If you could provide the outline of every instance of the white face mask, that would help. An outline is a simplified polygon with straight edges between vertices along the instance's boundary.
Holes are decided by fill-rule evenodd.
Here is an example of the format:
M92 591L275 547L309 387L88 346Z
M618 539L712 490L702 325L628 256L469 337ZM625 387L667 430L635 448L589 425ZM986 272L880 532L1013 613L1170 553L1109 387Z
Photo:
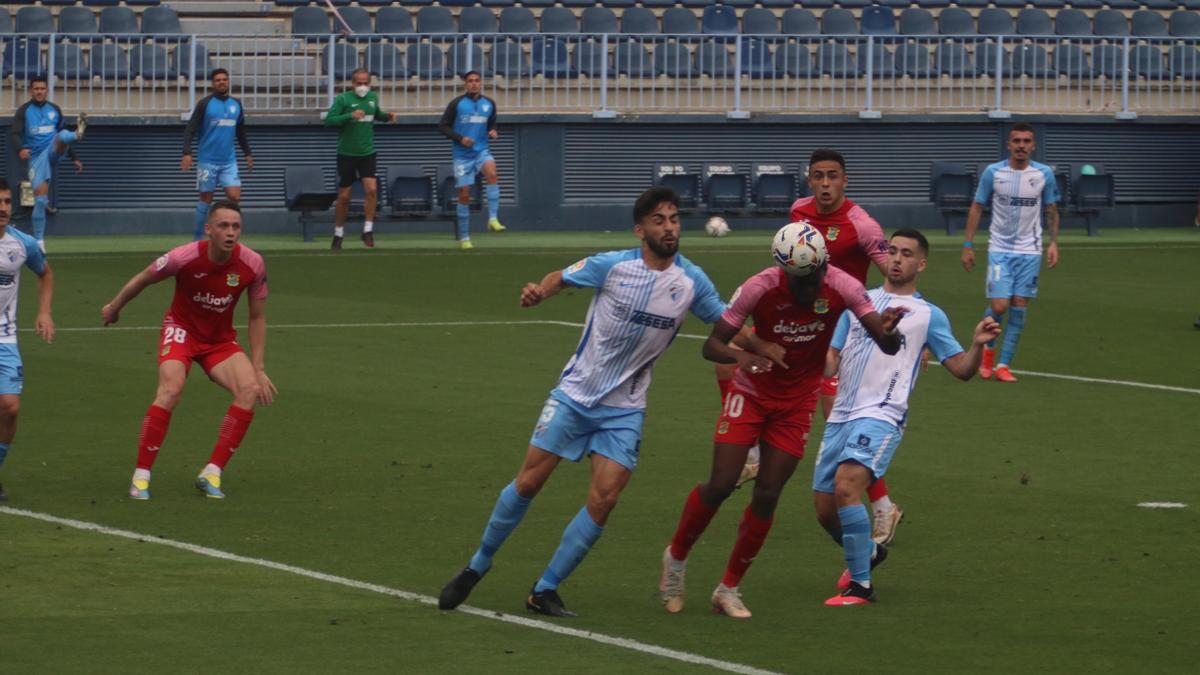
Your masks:
M370 85L362 85L354 87L355 93L360 97L365 97L370 91Z

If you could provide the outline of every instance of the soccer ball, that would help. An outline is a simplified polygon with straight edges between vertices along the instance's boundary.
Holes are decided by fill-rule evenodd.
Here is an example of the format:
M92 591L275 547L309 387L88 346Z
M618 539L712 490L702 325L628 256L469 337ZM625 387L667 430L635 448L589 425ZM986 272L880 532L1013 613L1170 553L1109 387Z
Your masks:
M793 276L807 276L819 268L827 259L826 243L823 236L818 230L806 221L798 221L784 226L773 236L772 251L775 262L787 273Z
M722 218L718 216L709 218L705 225L705 230L711 237L722 237L730 233L730 228L727 222Z

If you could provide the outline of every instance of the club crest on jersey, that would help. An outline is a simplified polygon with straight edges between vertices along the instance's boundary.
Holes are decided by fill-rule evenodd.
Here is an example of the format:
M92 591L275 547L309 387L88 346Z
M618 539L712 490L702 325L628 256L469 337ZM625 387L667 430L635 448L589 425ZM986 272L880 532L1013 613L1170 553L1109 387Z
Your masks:
M823 298L818 298L814 303L813 308L815 313L819 314L823 314L828 313L829 309L829 304L827 299Z
M166 356L170 353L171 349L171 345L167 345L162 348L160 355L165 357Z
M47 112L47 117L52 120L56 118L56 112L53 110L51 110Z
M155 263L155 267L156 271L161 271L168 263L168 256L169 255L165 254L156 259Z
M227 286L232 287L237 287L240 282L240 275L232 273L231 274L227 274L226 281Z
M669 294L672 301L676 300L680 291L682 290L682 287L677 284L674 284L669 287Z
M587 263L587 259L583 259L569 266L566 270L567 273L570 274L576 273L580 271L585 267Z
M826 240L831 241L835 241L840 233L840 228L836 226L830 226L825 234Z
M724 434L728 432L729 428L729 421L722 420L719 424L717 431L718 434Z

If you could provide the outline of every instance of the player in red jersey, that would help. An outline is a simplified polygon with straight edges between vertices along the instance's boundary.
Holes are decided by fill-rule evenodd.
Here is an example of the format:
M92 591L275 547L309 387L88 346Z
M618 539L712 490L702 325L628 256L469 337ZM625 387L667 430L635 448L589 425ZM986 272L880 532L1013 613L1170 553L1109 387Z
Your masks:
M682 611L686 557L723 502L733 491L751 445L759 444L761 464L750 504L742 515L736 542L722 580L711 598L715 609L737 619L752 615L739 598L738 584L763 544L783 488L802 458L817 399L828 346L841 311L850 308L886 354L898 352L902 337L896 330L902 310L875 311L862 283L824 261L812 272L802 277L771 266L748 279L735 293L730 307L714 327L702 350L706 359L738 365L716 429L710 479L690 492L671 543L664 552L660 592L668 613ZM747 352L728 346L748 318L753 318L754 332ZM819 248L818 260L826 260L821 238L812 226L789 224L776 237L784 236L790 228L797 228Z
M213 453L198 477L195 486L210 498L222 499L221 472L240 444L252 420L256 403L269 406L278 392L264 370L265 355L267 279L263 259L258 253L238 243L242 230L242 217L237 203L223 200L213 205L206 224L207 239L176 247L133 277L101 311L105 327L117 322L122 308L150 285L174 276L176 285L173 301L164 318L159 347L158 390L145 416L138 444L138 456L129 496L141 500L149 499L150 471L165 437L173 411L182 394L192 362L197 362L212 380L232 393L234 401L225 414ZM248 290L250 359L237 343L232 317L239 297Z

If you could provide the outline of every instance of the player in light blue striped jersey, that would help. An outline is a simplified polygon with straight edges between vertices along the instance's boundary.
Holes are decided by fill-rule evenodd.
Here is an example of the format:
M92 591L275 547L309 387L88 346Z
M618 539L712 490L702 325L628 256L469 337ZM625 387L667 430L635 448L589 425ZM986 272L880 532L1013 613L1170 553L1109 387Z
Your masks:
M660 186L641 194L634 207L634 232L642 242L639 248L597 254L546 275L540 283L528 283L521 292L521 306L531 307L569 287L595 288L581 339L545 403L532 434L522 466L515 479L503 489L489 519L479 547L467 566L441 590L438 607L449 610L461 604L492 565L492 558L523 517L530 504L562 459L578 461L587 455L591 461L591 483L586 502L566 528L557 551L526 599L527 609L551 616L576 616L565 607L556 590L598 540L609 515L638 462L642 426L653 364L673 341L689 311L710 325L719 318L726 308L705 272L678 253L680 231L677 194Z
M1037 294L1043 247L1043 228L1050 233L1045 251L1047 266L1052 269L1058 264L1059 213L1056 207L1060 197L1052 168L1031 159L1036 146L1034 129L1027 123L1017 123L1010 128L1007 141L1010 158L988 166L980 177L976 194L968 213L961 261L969 273L975 266L973 239L981 219L983 206L990 201L992 215L989 227L988 264L986 293L990 303L985 314L1002 323L1007 313L1008 320L998 361L992 343L985 349L979 375L987 380L994 373L999 382L1016 382L1010 367L1025 324L1028 303Z

